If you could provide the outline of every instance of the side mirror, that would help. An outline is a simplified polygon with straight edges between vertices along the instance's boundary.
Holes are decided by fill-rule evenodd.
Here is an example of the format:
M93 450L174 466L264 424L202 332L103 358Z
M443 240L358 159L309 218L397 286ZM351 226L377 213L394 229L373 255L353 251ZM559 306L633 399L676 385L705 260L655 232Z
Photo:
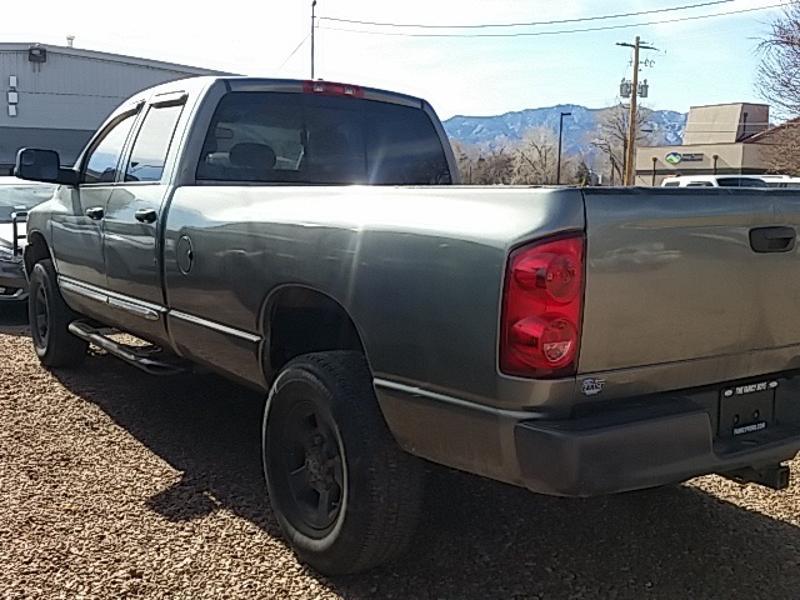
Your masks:
M17 177L28 180L69 185L76 185L78 179L77 174L74 170L61 168L59 154L52 150L24 148L18 151L14 173Z

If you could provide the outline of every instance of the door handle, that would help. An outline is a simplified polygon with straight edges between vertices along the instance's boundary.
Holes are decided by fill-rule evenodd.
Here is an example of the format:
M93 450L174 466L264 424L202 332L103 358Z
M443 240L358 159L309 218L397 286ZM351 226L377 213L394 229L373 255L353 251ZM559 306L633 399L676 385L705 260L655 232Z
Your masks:
M93 220L102 220L104 217L104 207L90 207L85 210L85 216Z
M788 252L795 248L796 232L793 227L779 226L770 227L756 228L750 230L749 235L751 247L757 253Z
M157 214L156 210L152 209L146 209L142 208L135 211L135 217L137 221L144 223L154 223L157 219Z

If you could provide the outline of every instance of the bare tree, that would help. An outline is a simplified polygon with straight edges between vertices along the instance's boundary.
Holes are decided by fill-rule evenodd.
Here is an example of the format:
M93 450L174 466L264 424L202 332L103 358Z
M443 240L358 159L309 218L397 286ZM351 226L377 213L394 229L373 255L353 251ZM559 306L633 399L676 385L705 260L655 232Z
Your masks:
M494 149L475 146L452 140L451 143L461 177L462 182L468 185L484 185L511 184L514 174L514 158L511 152L505 148Z
M800 70L800 5L793 3L785 7L783 15L772 24L770 34L760 45L762 60L758 71L757 84L762 96L768 100L782 119L800 115L800 79L797 74Z
M521 142L496 149L488 149L467 145L457 141L451 142L462 180L465 184L484 185L511 184L538 185L556 183L557 159L557 140L555 132L545 128L538 128L526 132ZM562 158L562 182L578 182L577 172L578 160L565 154Z
M604 156L611 171L611 179L621 181L623 177L628 144L628 124L630 119L628 107L620 103L615 106L606 110L600 119L599 132L591 142ZM649 139L649 135L643 130L650 113L649 109L641 107L637 113L637 127L636 146Z
M594 183L593 173L583 158L582 157L575 167L574 180L575 183L581 186L593 185Z
M514 168L514 160L512 155L504 148L480 155L475 162L475 183L482 185L508 184L512 183Z
M456 160L462 182L468 184L472 183L473 154L478 154L475 150L456 140L452 139L450 141L454 156Z
M800 79L797 74L800 70L800 5L792 3L785 8L783 13L772 25L769 35L760 45L762 57L757 76L757 85L761 94L771 105L779 118L790 119L787 123L770 131L768 135L760 142L764 149L764 156L771 171L788 174L800 174L800 120L792 118L800 115Z
M539 185L555 183L557 166L557 140L553 131L546 128L537 128L526 132L520 144L514 148L514 173L513 182L519 184Z
M770 130L759 144L763 149L763 156L771 172L796 176L800 175L800 119L794 119Z

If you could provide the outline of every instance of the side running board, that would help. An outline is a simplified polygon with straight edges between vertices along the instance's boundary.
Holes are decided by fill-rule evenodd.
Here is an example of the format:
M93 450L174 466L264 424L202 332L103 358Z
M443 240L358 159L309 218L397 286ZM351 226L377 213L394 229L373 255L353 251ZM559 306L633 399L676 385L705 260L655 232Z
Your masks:
M121 343L108 336L115 331L104 328L98 328L84 321L74 321L69 324L68 329L72 334L100 348L110 354L152 375L172 375L191 371L191 364L179 358L163 354L161 348L154 346L135 346Z

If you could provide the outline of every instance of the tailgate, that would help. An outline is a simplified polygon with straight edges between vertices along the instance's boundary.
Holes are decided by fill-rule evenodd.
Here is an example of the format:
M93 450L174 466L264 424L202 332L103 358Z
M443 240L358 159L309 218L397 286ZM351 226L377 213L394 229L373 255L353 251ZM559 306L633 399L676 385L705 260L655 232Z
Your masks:
M800 246L791 241L788 249L782 248L781 236L792 235L800 224L800 195L791 191L769 190L586 190L587 253L585 305L579 367L580 374L724 356L738 357L728 363L743 372L708 373L709 381L745 376L746 354L756 350L783 348L800 343ZM755 242L751 243L751 232L764 228L766 233L754 232Z

